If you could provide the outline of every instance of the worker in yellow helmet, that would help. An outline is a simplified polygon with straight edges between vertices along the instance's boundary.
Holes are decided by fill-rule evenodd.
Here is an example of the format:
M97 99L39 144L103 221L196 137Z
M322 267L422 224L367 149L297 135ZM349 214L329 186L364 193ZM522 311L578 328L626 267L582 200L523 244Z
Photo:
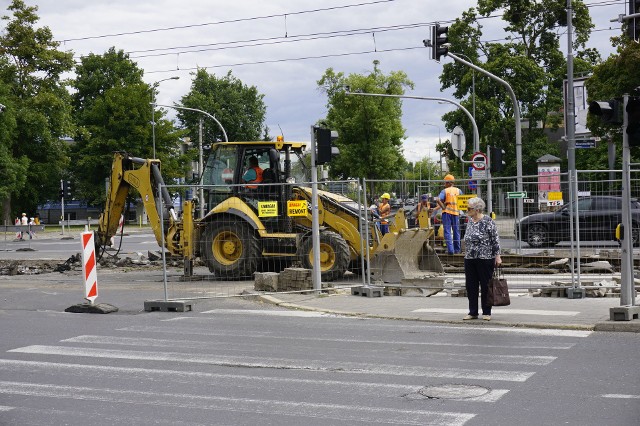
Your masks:
M437 202L442 209L442 222L444 239L446 243L448 254L461 253L461 248L459 221L458 196L462 195L462 191L458 188L454 186L455 178L452 174L447 174L444 178L445 189L442 190L437 199Z
M380 198L381 198L381 203L378 208L378 212L380 217L380 226L381 234L384 235L389 232L389 223L388 218L391 212L391 207L389 203L390 197L389 193L383 193Z

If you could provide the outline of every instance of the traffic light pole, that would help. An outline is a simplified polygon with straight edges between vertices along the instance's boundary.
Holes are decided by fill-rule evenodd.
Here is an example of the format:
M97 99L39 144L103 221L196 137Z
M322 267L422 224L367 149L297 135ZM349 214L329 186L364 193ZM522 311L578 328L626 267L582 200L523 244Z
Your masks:
M628 114L626 109L629 99L629 95L624 93L623 100L623 130L622 181L622 221L623 231L622 235L621 274L621 284L620 307L610 308L610 319L615 321L618 320L630 320L634 318L638 319L640 312L640 306L635 306L633 266L633 255L632 226L630 202L631 198L630 179L630 160L629 137L626 130L629 123Z
M313 265L312 276L313 288L318 294L321 289L321 275L320 252L319 223L318 187L317 176L317 167L316 162L317 158L316 147L316 136L315 127L311 125L311 176L312 198L311 202L312 216L312 236L313 258Z

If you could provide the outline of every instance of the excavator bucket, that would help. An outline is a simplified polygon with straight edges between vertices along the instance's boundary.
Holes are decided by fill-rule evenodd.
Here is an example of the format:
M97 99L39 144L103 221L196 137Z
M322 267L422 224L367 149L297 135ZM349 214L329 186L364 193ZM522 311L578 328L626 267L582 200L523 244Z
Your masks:
M378 248L374 254L371 264L372 277L379 281L390 283L400 282L404 279L417 279L435 274L443 274L444 270L439 258L433 248L428 243L430 234L434 231L417 228L413 229L401 229L397 232L390 232L383 237Z
M421 294L428 296L443 290L445 279L444 269L433 247L428 242L433 236L433 228L419 228L407 229L400 226L383 236L378 247L372 256L370 269L372 280L385 283L402 284L401 288L414 287L420 290ZM405 219L402 213L400 218Z

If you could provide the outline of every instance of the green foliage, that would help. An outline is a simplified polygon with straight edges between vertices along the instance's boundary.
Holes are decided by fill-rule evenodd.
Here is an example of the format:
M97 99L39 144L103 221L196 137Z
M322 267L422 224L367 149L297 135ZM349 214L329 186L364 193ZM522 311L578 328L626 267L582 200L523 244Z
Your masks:
M586 85L589 101L605 101L616 98L621 100L624 94L640 96L640 91L636 90L640 85L640 76L638 72L640 65L640 45L623 36L615 40L618 47L616 53L594 68L593 75L586 81ZM599 119L588 114L587 123L588 127L594 136L600 136L614 141L617 152L617 160L616 167L621 167L622 134L620 125L604 124ZM631 163L640 161L640 153L636 147L630 150L632 158ZM601 164L606 161L606 155L601 159L588 157L586 161L590 164ZM595 156L598 151L606 152L606 143L600 143L599 149L591 154Z
M554 130L563 125L563 82L566 78L566 62L560 44L560 38L564 31L562 25L566 25L566 1L544 0L534 2L522 0L479 0L477 9L470 9L449 28L450 51L508 82L518 99L522 119L531 123L522 133L523 152L523 175L537 173L536 159L545 154L558 155L559 149L556 142L549 140L545 130ZM514 108L505 88L493 80L461 64L454 62L445 64L440 78L443 89L455 87L455 95L467 109L471 110L473 90L473 77L475 72L475 91L476 119L481 139L480 150L485 151L487 145L498 146L506 151L507 166L502 175L516 175ZM578 50L574 64L574 71L581 74L588 72L599 59L598 53L587 48L581 51L593 27L588 10L583 1L577 0L572 2L574 13L572 21L575 33L573 49ZM500 12L505 23L506 35L504 42L483 42L480 19ZM460 111L445 113L444 120L449 131L459 124L468 136L472 135L472 127L467 117ZM467 140L467 152L471 151L473 137L469 136Z
M339 138L336 142L341 154L330 164L330 174L332 178L346 179L360 177L374 180L395 179L401 174L405 162L402 152L402 142L405 137L405 131L401 123L401 100L397 98L373 97L346 95L344 88L349 86L351 91L395 95L403 95L406 87L413 88L413 83L409 80L404 72L396 71L386 75L379 70L377 61L374 61L374 70L367 75L352 74L348 76L329 68L318 82L318 87L328 96L326 126L339 132ZM388 188L382 187L375 190L381 191Z
M229 141L255 141L260 139L266 114L266 107L263 100L265 95L259 93L255 86L247 86L229 72L223 77L218 77L211 75L204 69L199 69L195 74L189 93L181 98L182 106L202 110L212 115L221 123L225 130ZM199 119L203 117L203 141L208 144L224 140L223 132L214 121L200 113L190 111L178 110L178 118L186 129L192 140L198 140ZM267 135L267 129L263 129Z
M74 128L71 118L70 97L66 88L67 82L61 79L61 75L73 69L73 53L58 51L59 43L53 41L52 35L48 27L36 28L38 7L27 7L22 0L13 0L8 7L13 16L3 16L6 26L0 37L0 100L7 108L0 118L1 133L0 142L0 202L4 221L19 211L35 212L37 204L56 197L60 177L68 163L67 147L61 138L73 133Z
M117 51L112 47L102 55L91 54L82 58L76 70L77 77L73 84L76 90L73 96L74 113L79 129L76 135L72 155L74 166L71 170L79 196L94 204L104 202L105 194L105 180L110 174L114 151L126 151L138 157L153 158L152 115L152 103L154 87L142 82L143 71L122 51ZM179 135L169 121L163 119L165 111L156 109L155 116L156 125L155 134L156 157L162 160L165 183L171 183L173 178L184 176L187 161L179 156Z

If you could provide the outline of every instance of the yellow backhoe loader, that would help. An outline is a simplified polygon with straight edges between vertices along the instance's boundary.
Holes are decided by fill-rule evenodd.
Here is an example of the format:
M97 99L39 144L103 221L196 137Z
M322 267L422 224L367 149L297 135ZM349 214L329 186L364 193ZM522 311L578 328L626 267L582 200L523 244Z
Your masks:
M231 280L252 278L255 271L279 271L298 260L306 269L313 266L313 251L311 234L312 188L302 183L309 180L309 172L303 160L306 143L278 141L223 142L213 145L200 178L198 196L192 200L183 201L181 213L175 211L171 195L164 185L159 160L138 158L122 152L115 153L105 208L100 218L96 241L99 247L107 246L117 231L120 216L124 210L127 195L131 186L139 192L158 244L165 247L172 254L184 258L185 274L191 274L194 259L201 258L217 278ZM369 241L369 256L372 275L377 281L394 282L443 273L443 268L434 250L428 243L432 230L426 226L408 230L401 210L397 216L389 234L382 236L369 211L346 197L326 191L318 191L317 205L320 221L320 256L322 281L341 279L346 271L360 272L362 268L361 256ZM247 182L242 178L247 169L255 164L255 158L261 171L260 181ZM366 239L364 220L368 213L369 217ZM196 217L198 210L205 214Z

